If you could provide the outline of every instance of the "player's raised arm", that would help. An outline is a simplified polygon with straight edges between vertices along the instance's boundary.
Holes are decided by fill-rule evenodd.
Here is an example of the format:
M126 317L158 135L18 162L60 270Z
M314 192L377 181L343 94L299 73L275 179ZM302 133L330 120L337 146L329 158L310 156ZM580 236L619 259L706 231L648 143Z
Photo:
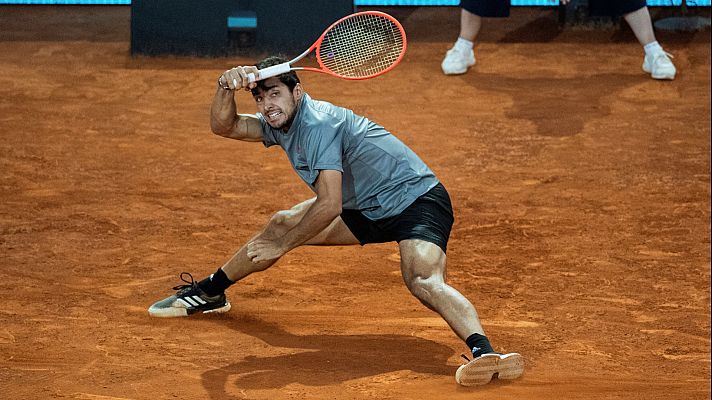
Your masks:
M237 67L224 72L218 79L217 88L211 108L210 124L212 132L218 135L229 138L253 142L262 141L262 130L260 122L256 116L249 114L238 114L234 94L236 90L243 89L248 91L256 85L255 83L249 83L247 76L248 73L257 71L256 67Z

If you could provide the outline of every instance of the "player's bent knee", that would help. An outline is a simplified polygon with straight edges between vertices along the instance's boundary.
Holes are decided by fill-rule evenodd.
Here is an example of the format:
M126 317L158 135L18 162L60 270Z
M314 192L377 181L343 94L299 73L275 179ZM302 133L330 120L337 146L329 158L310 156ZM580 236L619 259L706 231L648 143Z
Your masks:
M289 230L295 225L294 218L294 213L289 210L283 210L279 211L272 215L266 228L266 233L276 235L281 235L285 233Z
M443 281L433 276L426 278L415 276L406 280L406 285L412 294L422 302L426 304L431 304L433 299L437 297L444 289Z

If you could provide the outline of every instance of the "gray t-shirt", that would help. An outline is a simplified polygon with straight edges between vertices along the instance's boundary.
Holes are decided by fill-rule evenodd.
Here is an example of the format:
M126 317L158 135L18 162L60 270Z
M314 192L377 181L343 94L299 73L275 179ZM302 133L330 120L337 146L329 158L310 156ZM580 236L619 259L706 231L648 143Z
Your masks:
M297 174L315 192L315 183L320 170L336 170L342 172L342 208L360 210L368 219L377 220L397 215L439 182L433 173L421 159L402 142L382 127L363 117L355 114L350 110L335 106L327 102L314 100L305 93L293 122L287 134L271 128L261 114L257 114L262 126L264 146L268 147L277 144L283 148Z

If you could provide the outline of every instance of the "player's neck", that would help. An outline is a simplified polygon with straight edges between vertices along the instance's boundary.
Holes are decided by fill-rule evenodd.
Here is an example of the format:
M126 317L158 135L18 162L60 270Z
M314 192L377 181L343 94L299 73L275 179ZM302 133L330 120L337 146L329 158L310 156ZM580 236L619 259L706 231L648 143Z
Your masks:
M280 129L283 134L288 134L294 121L299 113L301 106L303 97L295 100L296 104L294 112L288 120Z

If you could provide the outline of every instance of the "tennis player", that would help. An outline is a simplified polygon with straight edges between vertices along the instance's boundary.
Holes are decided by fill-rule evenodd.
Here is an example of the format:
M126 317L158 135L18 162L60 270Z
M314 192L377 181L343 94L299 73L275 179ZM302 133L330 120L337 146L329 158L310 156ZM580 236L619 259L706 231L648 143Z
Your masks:
M149 314L156 317L179 317L198 313L225 312L231 309L224 290L253 273L267 269L288 252L302 245L364 245L370 243L398 242L401 258L401 271L406 285L412 294L426 306L440 315L471 350L473 359L458 369L456 379L460 384L468 386L488 383L497 372L500 379L515 379L523 373L523 359L518 353L496 354L483 330L474 306L459 292L445 282L447 244L454 219L449 193L425 163L408 147L382 127L348 109L312 99L304 90L297 75L294 71L254 83L248 81L247 74L287 61L277 57L269 57L253 67L236 67L220 75L211 110L211 129L217 135L250 142L261 142L267 147L278 145L285 151L293 168L316 196L289 209L275 213L263 229L244 244L232 258L205 279L195 282L189 273L181 273L181 279L187 284L174 287L177 293L150 306ZM237 114L234 92L240 89L251 90L259 112L255 115Z

